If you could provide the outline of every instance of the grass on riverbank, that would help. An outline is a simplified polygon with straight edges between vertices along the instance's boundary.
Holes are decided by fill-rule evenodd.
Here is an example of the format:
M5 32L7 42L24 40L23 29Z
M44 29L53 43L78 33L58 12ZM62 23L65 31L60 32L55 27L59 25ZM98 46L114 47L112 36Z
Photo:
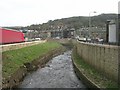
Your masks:
M31 62L32 60L36 59L41 56L48 52L50 52L52 50L61 46L59 43L53 42L48 42L40 44L27 47L19 49L8 51L3 52L2 55L3 59L2 57L3 66L2 71L3 77L7 77L14 73L20 66L24 66L22 65L27 62Z
M77 66L81 71L83 73L91 80L97 85L102 88L107 88L111 90L112 89L116 89L117 90L118 88L118 87L117 83L114 82L106 78L97 71L83 60L77 53L76 50L73 50L73 59Z

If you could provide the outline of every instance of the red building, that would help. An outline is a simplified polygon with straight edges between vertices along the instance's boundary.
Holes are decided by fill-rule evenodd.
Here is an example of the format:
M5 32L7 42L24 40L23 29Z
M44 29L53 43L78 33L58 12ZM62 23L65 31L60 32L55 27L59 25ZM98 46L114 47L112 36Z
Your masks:
M1 28L0 29L0 43L2 44L11 43L24 42L25 41L24 36L24 34L23 33L16 30L9 29Z

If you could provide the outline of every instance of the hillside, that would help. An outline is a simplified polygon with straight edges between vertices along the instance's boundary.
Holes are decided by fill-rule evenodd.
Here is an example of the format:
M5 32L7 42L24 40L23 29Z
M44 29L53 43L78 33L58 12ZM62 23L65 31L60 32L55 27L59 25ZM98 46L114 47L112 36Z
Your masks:
M83 27L88 27L89 21L89 17L81 16L77 16L79 17L74 17L66 18L58 19L51 21L53 20L50 20L46 23L36 25L34 24L26 27L27 29L31 29L44 30L49 30L61 28L65 29L68 28L66 29L73 28L77 29ZM101 27L105 27L105 24L107 20L117 19L117 14L102 14L100 15L91 17L91 25L94 26Z
M89 25L89 17L81 16L75 16L77 17L62 18L63 19L50 20L46 23L40 24L34 24L26 27L22 27L18 29L26 29L41 30L46 30L61 29L59 28L66 29L74 28L77 29L83 27L88 27ZM99 14L101 15L91 17L91 26L101 27L105 27L105 24L107 20L111 20L115 19L113 20L117 19L117 14ZM13 28L15 29L16 29L18 28ZM14 27L10 27L12 28Z

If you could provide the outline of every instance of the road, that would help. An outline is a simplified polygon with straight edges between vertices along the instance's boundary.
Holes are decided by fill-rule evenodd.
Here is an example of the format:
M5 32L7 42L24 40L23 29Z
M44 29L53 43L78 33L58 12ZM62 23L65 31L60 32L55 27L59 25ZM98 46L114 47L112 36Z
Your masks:
M19 88L86 88L86 87L76 76L74 72L71 58L71 51L66 51L68 52L65 52L61 55L55 57L47 63L45 67L37 70L38 71L33 72L26 76L24 80L21 84L20 86L19 84Z

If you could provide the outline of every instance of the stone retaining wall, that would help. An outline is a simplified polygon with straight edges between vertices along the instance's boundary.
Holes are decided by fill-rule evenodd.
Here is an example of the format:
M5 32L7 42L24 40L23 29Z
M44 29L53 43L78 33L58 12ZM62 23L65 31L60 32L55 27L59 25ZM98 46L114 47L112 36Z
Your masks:
M83 81L83 83L88 87L86 88L96 89L101 88L91 80L89 80L91 79L87 77L82 70L82 69L79 68L75 62L74 57L74 53L76 52L76 48L74 48L72 52L72 59L74 70L78 78Z
M116 46L108 45L92 44L88 43L78 42L77 45L77 52L84 61L85 59L85 62L92 66L97 70L107 77L108 78L115 81L118 81L118 59L119 61L118 55L119 53L118 52L120 48L120 47Z
M6 45L0 45L0 49L2 50L2 52L10 50L19 49L19 48L27 47L27 46L32 46L32 45L40 44L40 43L43 43L46 42L46 40L40 40L40 41L24 42L24 43L6 44ZM2 48L2 49L1 49Z

